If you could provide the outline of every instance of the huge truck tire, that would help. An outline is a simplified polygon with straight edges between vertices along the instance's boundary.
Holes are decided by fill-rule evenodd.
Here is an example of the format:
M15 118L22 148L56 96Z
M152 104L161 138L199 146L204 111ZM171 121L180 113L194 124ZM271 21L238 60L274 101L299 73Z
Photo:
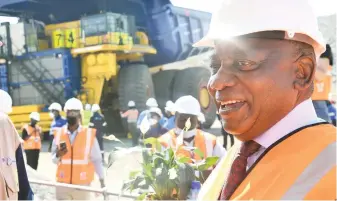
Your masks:
M148 66L143 64L128 64L127 66L123 66L119 71L118 84L119 102L121 111L124 111L128 109L128 102L132 100L136 102L136 108L140 111L146 110L146 102L148 98L153 97L155 98L154 89L152 79Z
M210 128L214 122L216 118L216 108L215 104L209 94L207 90L207 84L211 74L209 70L205 68L199 67L194 67L178 71L174 79L173 90L173 98L175 102L179 97L187 95L191 95L197 99L198 99L201 106L202 111L205 116L204 128Z
M166 71L161 71L152 75L152 77L154 85L155 93L159 107L163 110L164 110L166 103L168 100L172 100L173 96L173 88L174 78L178 70L164 70Z

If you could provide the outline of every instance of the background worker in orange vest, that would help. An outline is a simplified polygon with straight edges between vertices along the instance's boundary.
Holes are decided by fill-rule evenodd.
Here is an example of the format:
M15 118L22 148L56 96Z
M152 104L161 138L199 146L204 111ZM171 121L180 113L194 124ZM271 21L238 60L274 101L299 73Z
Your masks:
M0 167L0 200L33 200L33 193L30 187L28 179L24 161L22 148L19 135L8 115L12 110L12 100L8 93L0 89L0 150L1 148L0 155L1 162Z
M56 181L58 182L70 184L90 186L90 185L94 178L94 171L98 174L102 188L105 186L104 181L104 176L102 158L99 145L96 136L96 130L93 128L88 128L80 125L83 108L81 101L75 98L71 98L65 103L64 110L66 113L67 124L60 129L55 134L52 149L52 160L57 166ZM91 199L91 193L83 191L78 191L74 189L60 187L56 187L56 198L59 200L69 199L82 200L87 200Z
M319 57L325 51L326 45L318 26L317 19L309 0L224 0L213 14L208 32L204 38L193 46L215 49L210 65L212 74L208 83L208 91L215 101L225 130L233 135L238 140L223 159L218 164L199 191L197 200L336 200L336 159L337 137L335 127L317 117L311 98L316 68Z
M139 133L137 127L137 121L139 113L140 112L136 109L136 105L134 101L129 101L128 104L129 109L126 112L122 113L121 114L122 118L127 118L128 128L128 129L132 136L132 146L137 146L139 141Z
M27 164L34 169L37 170L40 151L41 149L41 136L42 132L41 128L37 124L40 120L40 116L38 112L33 112L29 115L31 123L23 126L22 131L22 139L24 140L23 145L26 154Z
M189 95L180 97L175 103L176 114L176 119L175 123L176 127L160 137L159 141L164 148L172 147L173 148L178 149L177 153L182 155L188 157L192 158L196 160L202 160L198 156L191 151L184 149L184 147L192 148L196 147L204 154L204 158L212 156L217 156L221 159L226 154L226 150L217 141L215 136L198 129L197 128L198 122L198 118L201 112L200 104L199 104L198 100L193 97ZM191 125L188 131L182 131L185 127L186 121L190 119ZM182 140L178 140L179 136ZM207 175L204 176L207 178Z
M321 55L319 60L318 60L314 83L314 91L312 95L312 98L315 109L317 116L323 119L328 122L332 122L329 116L328 106L326 102L329 100L329 95L331 92L332 77L331 73L333 62L333 54L331 50L330 44L326 44L326 51Z

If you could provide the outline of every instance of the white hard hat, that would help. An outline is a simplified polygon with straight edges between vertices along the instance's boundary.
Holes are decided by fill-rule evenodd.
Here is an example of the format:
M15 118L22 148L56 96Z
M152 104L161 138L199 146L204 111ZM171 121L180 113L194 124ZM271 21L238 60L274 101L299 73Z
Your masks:
M129 101L128 103L128 107L135 107L135 102L133 101Z
M158 105L156 99L152 98L149 98L146 102L146 106L151 107L158 107Z
M174 112L175 110L175 104L170 100L166 102L165 110L167 111Z
M70 98L70 99L66 101L64 108L64 111L67 112L67 110L76 110L83 111L83 105L81 101L79 99L75 98Z
M91 110L92 112L96 112L100 110L100 106L97 104L93 104Z
M9 94L5 91L0 89L0 113L4 113L8 114L8 113L12 112L12 99Z
M196 47L205 46L210 47L214 47L214 40L228 39L233 37L240 36L257 32L270 31L285 31L285 34L282 35L282 39L294 40L295 41L304 42L313 46L317 59L325 50L325 46L326 44L318 27L317 20L312 8L307 0L226 0L223 1L218 10L213 13L210 25L209 30L206 36L194 45Z
M35 121L40 121L40 114L37 112L32 112L31 114L30 112L29 118L32 119L37 120Z
M199 122L204 123L206 121L205 118L204 114L201 112L198 116L198 121L201 121Z
M190 95L186 96L183 96L176 100L175 104L176 112L182 113L185 114L195 115L198 116L201 112L201 108L199 103L197 99Z
M61 110L62 112L62 106L58 103L55 102L51 104L48 109L48 110L52 111L50 110L56 110L60 112Z
M164 116L162 114L162 110L161 112L160 108L156 107L151 107L149 110L150 113L155 113L159 115L160 117Z

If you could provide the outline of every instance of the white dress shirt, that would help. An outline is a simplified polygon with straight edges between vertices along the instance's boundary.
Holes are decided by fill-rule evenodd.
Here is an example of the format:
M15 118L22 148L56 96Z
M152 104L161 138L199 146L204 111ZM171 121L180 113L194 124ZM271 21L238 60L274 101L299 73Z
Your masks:
M299 128L316 123L323 121L317 117L313 104L311 99L307 99L298 105L289 113L282 119L272 127L261 135L255 138L254 141L261 145L261 149L250 157L249 156L247 163L248 170L261 155L264 151L274 143L286 135Z
M102 157L97 139L95 137L94 142L90 155L91 153L90 158L91 162L94 164L95 170L100 179L103 179L104 177L104 170L102 161ZM52 146L52 161L57 165L60 159L60 158L56 156L57 145L55 143L55 138L54 138ZM82 128L82 126L79 126L77 130L75 130L72 134L68 129L67 134L69 134L71 146L73 143L75 138L78 133Z

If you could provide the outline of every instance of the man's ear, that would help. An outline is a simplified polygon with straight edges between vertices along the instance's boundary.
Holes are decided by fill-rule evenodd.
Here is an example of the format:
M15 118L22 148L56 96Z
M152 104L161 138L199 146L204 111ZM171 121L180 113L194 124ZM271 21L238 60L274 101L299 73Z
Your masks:
M294 65L296 65L296 72L294 84L294 88L300 91L301 91L305 90L309 88L314 79L316 63L314 59L315 58L313 58L309 56L303 56L299 58Z

